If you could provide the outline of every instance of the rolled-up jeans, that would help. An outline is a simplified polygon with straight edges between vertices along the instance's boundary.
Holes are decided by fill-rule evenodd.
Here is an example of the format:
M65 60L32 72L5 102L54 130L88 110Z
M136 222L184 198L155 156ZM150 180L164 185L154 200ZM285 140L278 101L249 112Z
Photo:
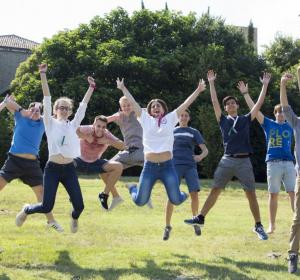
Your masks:
M172 159L164 162L156 163L148 161L145 161L143 169L141 173L138 187L134 186L130 188L130 193L134 202L139 206L142 206L146 204L150 198L151 192L154 185L157 180L161 180L164 185L169 199L172 204L178 205L185 201L187 197L186 193L180 191L179 186L179 182L177 174Z
M55 202L56 195L59 183L61 182L64 186L70 198L71 202L73 206L72 217L77 220L84 208L83 199L78 179L75 168L73 162L68 164L59 164L52 162L47 162L44 172L44 177L43 181L44 187L43 202L38 204L28 206L24 209L26 214L43 213L47 213L51 212L54 206Z

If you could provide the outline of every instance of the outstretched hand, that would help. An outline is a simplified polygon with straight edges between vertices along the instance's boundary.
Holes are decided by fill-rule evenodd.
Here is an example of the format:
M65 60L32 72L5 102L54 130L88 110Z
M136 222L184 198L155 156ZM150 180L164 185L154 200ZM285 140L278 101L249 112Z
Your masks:
M206 85L204 80L202 79L200 79L198 85L197 89L200 93L204 91L206 89Z
M216 79L217 75L213 70L209 70L207 74L207 78L209 82L212 82Z
M264 72L263 75L263 77L260 77L260 82L264 85L268 85L270 81L271 77L271 74L267 72Z
M284 73L281 78L281 82L284 83L285 83L293 79L293 75L289 73Z
M248 83L245 84L243 81L239 81L237 87L239 89L240 93L244 95L244 94L248 93Z
M119 78L119 76L116 81L117 85L117 88L121 90L123 90L125 87L124 83L124 79L123 77L121 81Z
M89 76L87 79L90 86L90 87L95 88L96 86L96 85L95 81L93 77Z
M40 64L38 67L39 69L39 73L46 73L47 71L47 64L46 63L42 63L44 64Z

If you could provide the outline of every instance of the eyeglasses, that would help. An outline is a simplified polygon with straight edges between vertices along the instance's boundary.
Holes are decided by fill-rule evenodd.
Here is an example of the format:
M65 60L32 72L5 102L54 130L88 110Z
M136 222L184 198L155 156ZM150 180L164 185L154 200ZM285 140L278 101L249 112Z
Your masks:
M61 106L57 107L58 110L65 111L71 111L71 108L70 108L66 106Z

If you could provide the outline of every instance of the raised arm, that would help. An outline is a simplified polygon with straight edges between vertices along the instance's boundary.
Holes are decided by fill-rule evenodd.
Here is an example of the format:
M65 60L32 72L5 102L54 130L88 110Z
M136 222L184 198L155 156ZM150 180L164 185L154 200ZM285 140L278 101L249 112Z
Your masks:
M289 105L287 95L286 89L286 85L288 81L292 80L293 76L291 74L287 73L286 73L281 77L280 88L280 102L283 109L284 114L286 119L289 123L294 129L299 126L299 123L300 121L296 114L293 111Z
M251 120L255 119L256 118L259 111L264 101L267 90L268 85L271 78L271 74L265 72L260 80L262 84L262 89L261 91L258 99L254 106L252 108L250 112L251 114Z
M124 83L124 79L123 77L121 81L118 77L116 81L117 83L117 88L120 89L123 93L126 98L127 96L127 98L132 105L137 117L140 117L142 110L140 106L135 100L126 87L125 87Z
M205 83L203 79L200 79L197 87L195 91L176 109L177 116L179 117L182 113L183 112L194 102L200 93L204 91L206 87Z
M217 121L218 121L219 123L222 112L217 96L217 95L214 82L216 78L217 74L212 70L209 70L207 74L207 78L209 83L210 88L210 92L212 103Z
M248 84L246 84L242 81L239 81L237 87L243 96L250 110L254 107L255 104L252 99L250 95L249 96ZM264 120L264 115L260 112L262 111L258 111L256 118L260 124L263 124Z
M194 160L197 162L199 162L203 160L208 154L208 150L206 145L204 144L199 144L200 150L201 148L201 153L198 155L194 155Z
M6 107L7 103L8 95L6 95L6 96L2 102L0 104L0 112Z
M119 112L118 112L110 116L107 116L106 118L108 123L109 123L119 120L120 114Z
M293 76L291 74L287 73L286 73L281 77L280 88L280 102L282 107L285 107L289 105L287 95L286 89L286 85L288 81L292 80Z
M47 79L46 75L47 69L47 64L42 64L40 65L39 66L39 71L41 79L42 89L44 97L45 96L50 96L50 92Z
M297 73L298 87L298 88L300 92L300 66L298 66L297 69Z
M96 87L96 85L95 80L91 77L90 76L87 78L89 85L89 87L86 93L85 94L83 99L82 102L87 103L90 101L91 96L94 91Z

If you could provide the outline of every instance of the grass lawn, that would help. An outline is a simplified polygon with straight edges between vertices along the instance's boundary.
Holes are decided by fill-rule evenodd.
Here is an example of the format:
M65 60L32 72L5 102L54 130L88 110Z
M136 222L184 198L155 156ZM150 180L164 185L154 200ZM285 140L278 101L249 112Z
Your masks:
M70 233L69 224L70 204L63 186L59 188L54 213L65 230L62 234L45 228L45 216L38 214L29 216L21 228L15 227L15 216L25 202L35 202L35 197L30 189L17 181L6 187L1 193L0 218L0 279L25 279L103 279L107 280L128 279L175 279L179 280L196 279L297 279L300 273L293 275L287 274L287 259L288 239L292 216L287 195L283 191L280 196L277 222L277 231L266 241L260 241L252 231L253 221L245 195L237 183L231 183L207 217L205 226L200 237L194 234L193 228L184 224L183 219L191 217L190 198L182 205L175 208L172 223L173 228L170 239L166 241L162 240L164 225L164 208L167 194L160 183L155 185L152 195L154 209L135 206L131 200L124 185L130 178L124 178L118 184L118 188L125 202L111 212L105 212L100 209L97 196L103 185L97 178L80 178L85 204L85 209L79 221L79 232L75 234ZM260 184L257 191L263 224L268 227L267 199L266 184ZM200 194L200 207L209 193L210 180L202 180L203 189ZM273 253L281 254L276 258L269 257ZM134 182L138 178L132 178Z

